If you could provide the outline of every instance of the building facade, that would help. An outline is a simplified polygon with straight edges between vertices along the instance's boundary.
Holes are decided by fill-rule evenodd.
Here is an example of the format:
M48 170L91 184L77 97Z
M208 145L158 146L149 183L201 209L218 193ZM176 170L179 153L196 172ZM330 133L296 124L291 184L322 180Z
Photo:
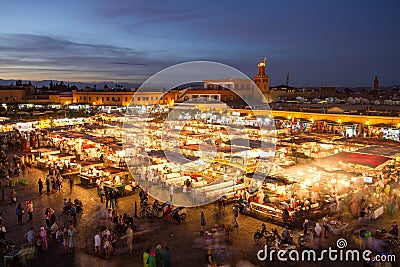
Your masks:
M118 106L141 105L168 104L173 105L175 100L177 99L176 93L170 92L165 93L163 92L146 92L138 91L140 92L130 91L80 91L74 90L72 93L72 103L79 104L86 104L96 106L104 105L109 106Z
M33 88L33 86L29 86L26 85L22 86L0 86L0 103L3 104L20 103L25 102L29 93Z
M234 91L223 88L212 87L208 86L208 88L188 88L180 91L180 95L177 101L181 103L186 102L198 103L217 102L223 102L229 105L236 105L241 106L245 105L241 97Z

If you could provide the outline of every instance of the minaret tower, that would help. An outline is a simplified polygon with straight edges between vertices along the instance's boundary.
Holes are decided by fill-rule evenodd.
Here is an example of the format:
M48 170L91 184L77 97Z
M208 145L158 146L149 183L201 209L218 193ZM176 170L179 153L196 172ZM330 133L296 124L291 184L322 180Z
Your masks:
M266 58L264 58L264 60L259 62L258 65L258 71L257 75L254 76L254 83L263 94L265 99L268 103L272 101L269 94L270 93L269 88L269 75L266 74Z
M378 90L379 88L379 81L377 76L375 76L373 83L373 90Z

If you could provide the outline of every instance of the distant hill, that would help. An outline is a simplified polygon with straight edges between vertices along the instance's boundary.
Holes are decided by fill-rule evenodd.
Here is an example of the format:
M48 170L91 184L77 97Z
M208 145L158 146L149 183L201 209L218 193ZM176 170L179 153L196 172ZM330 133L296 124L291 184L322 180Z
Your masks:
M82 82L75 82L71 81L69 82L64 82L64 84L71 86L75 85L77 88L82 89L88 86L92 88L93 88L95 84L97 89L103 89L105 84L110 88L117 88L117 83L108 81L92 83ZM51 80L44 80L40 81L31 81L32 85L40 88L44 86L48 87L50 83ZM141 85L138 83L118 83L118 85L123 87L127 89L132 88L137 88ZM8 80L0 79L0 85L8 85L15 84L17 80ZM52 80L53 84L60 83L61 81L56 80ZM23 83L27 83L30 81L26 80L22 80Z

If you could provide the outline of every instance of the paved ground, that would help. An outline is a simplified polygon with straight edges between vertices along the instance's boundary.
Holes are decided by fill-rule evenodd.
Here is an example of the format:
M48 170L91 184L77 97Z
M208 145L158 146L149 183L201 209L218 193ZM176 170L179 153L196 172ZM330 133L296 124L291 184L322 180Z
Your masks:
M76 184L71 195L66 180L61 193L57 193L38 195L37 179L44 176L44 172L34 169L22 176L27 178L29 185L16 185L17 201L23 203L28 199L34 202L34 218L32 222L26 222L28 218L27 214L24 215L24 225L20 226L16 225L15 205L8 204L9 194L9 188L5 188L6 201L1 202L1 207L4 212L3 219L8 231L6 238L13 240L18 248L24 243L24 233L32 226L36 230L45 225L44 212L47 207L53 208L56 212L57 220L63 224L62 206L64 198L81 199L84 205L84 210L78 217L78 240L76 253L65 253L63 247L51 240L49 242L49 250L37 256L29 265L34 266L143 266L141 258L144 250L159 242L164 247L169 245L174 267L189 267L206 266L205 261L207 248L212 247L219 252L217 256L230 265L225 266L348 266L364 266L361 264L351 263L318 263L314 264L306 263L299 264L260 262L256 256L258 251L263 248L262 241L258 244L253 241L253 235L256 229L261 226L262 221L246 216L239 216L239 228L234 228L230 234L230 242L225 242L226 236L222 235L213 239L207 239L200 235L200 212L204 210L207 224L203 230L210 230L216 222L217 207L213 204L202 207L186 209L187 219L180 225L173 224L161 218L147 219L134 219L137 226L134 241L134 252L129 254L124 240L118 240L116 253L108 260L94 257L93 238L95 230L104 226L104 209L99 202L96 188L85 188ZM119 199L118 212L134 215L134 202L139 200L137 194ZM310 243L309 247L336 247L337 236L328 239L317 240ZM386 215L371 223L370 227L376 229L384 227L388 228L393 220ZM222 218L222 222L227 225L233 225L233 215L232 206L226 206L226 216ZM348 230L345 234L350 246L357 246ZM268 230L276 226L266 223ZM0 266L4 265L0 261Z

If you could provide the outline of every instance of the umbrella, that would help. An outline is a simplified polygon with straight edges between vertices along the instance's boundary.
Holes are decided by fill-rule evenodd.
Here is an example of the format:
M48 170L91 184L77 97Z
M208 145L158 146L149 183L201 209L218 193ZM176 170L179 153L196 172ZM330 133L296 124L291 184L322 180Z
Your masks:
M204 211L201 211L201 231L203 231L203 228L206 224L204 213Z

